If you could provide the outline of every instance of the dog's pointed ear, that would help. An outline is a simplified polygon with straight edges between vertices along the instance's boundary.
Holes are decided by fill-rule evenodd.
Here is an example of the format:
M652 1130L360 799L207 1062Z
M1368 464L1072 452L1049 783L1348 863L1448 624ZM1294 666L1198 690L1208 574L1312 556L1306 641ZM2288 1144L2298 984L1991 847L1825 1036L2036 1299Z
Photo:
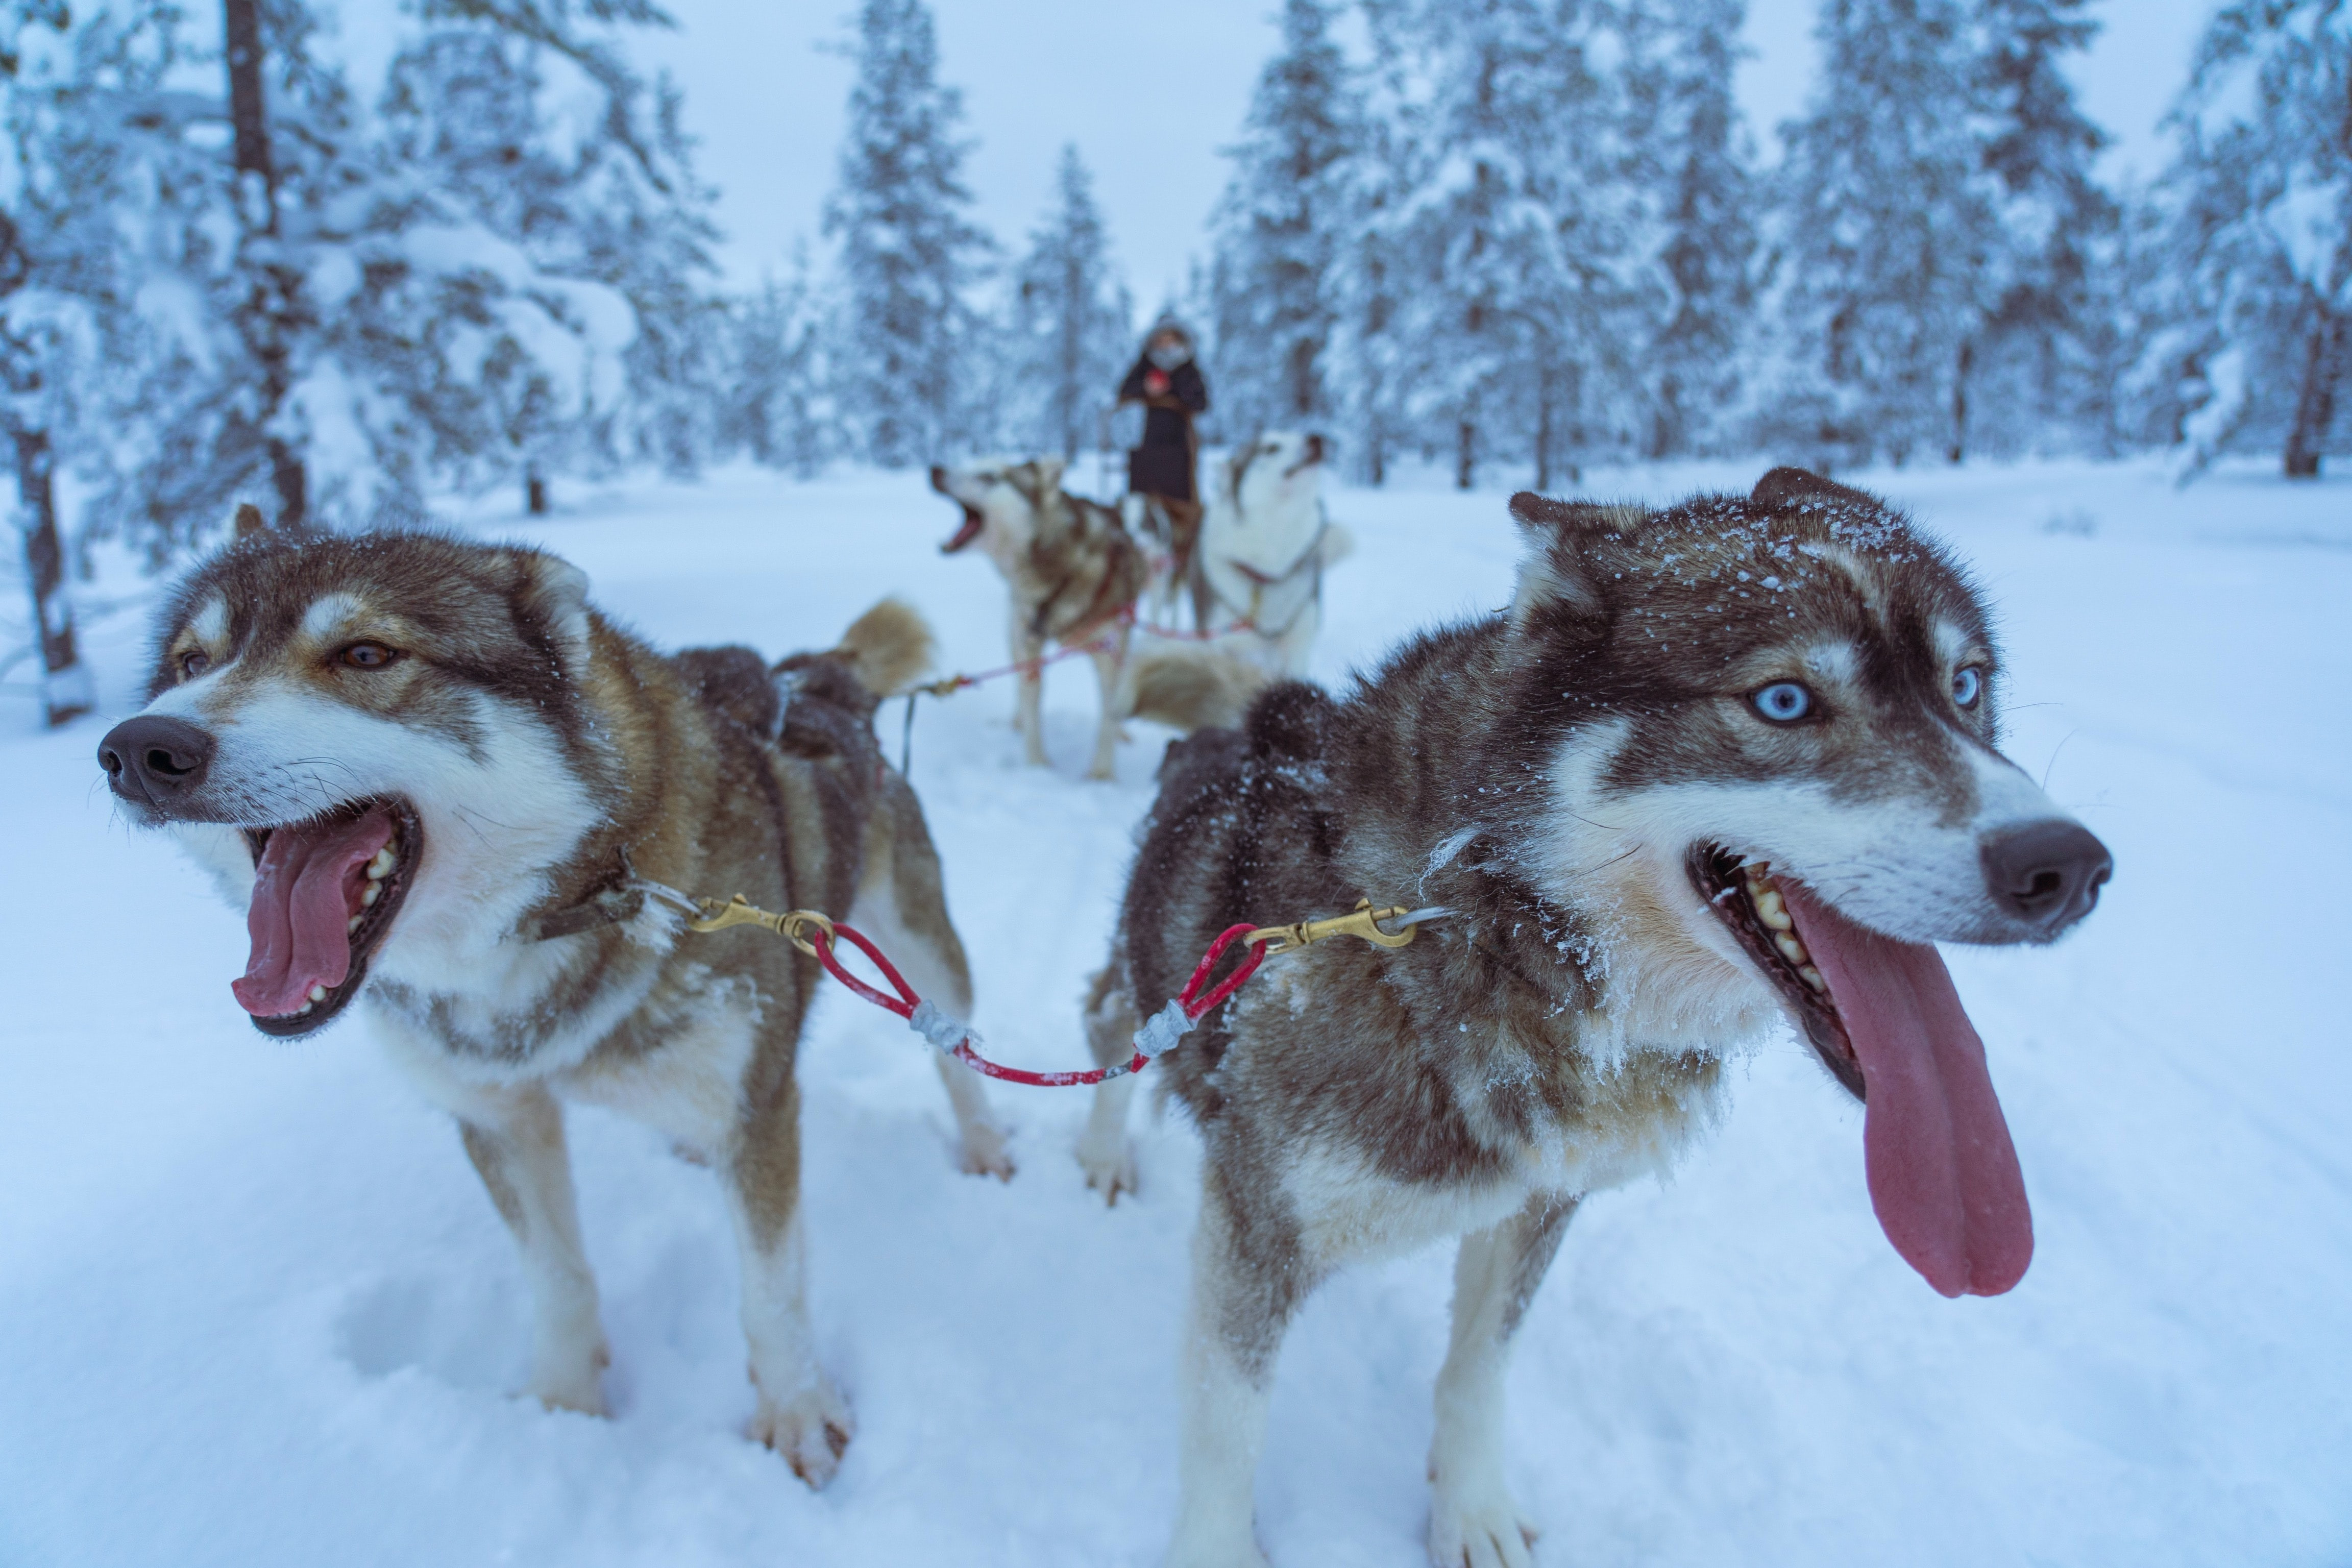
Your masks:
M1035 459L1033 466L1036 471L1037 488L1037 498L1041 500L1058 491L1066 466L1066 459L1058 456L1046 456Z
M566 671L576 678L584 671L588 661L591 632L588 605L589 577L579 567L555 555L534 551L520 551L515 556L521 578L518 593L520 617L527 628L543 627Z
M250 502L242 502L236 507L234 517L234 537L239 541L268 531L267 521L257 507Z
M1524 626L1539 608L1563 609L1579 617L1597 617L1605 612L1603 553L1607 543L1642 518L1642 509L1580 501L1564 501L1521 491L1512 497L1508 508L1523 536L1525 545L1509 616L1514 626Z
M1773 511L1786 510L1811 502L1881 509L1882 503L1867 493L1837 482L1803 468L1784 465L1768 471L1759 481L1749 498L1754 505Z

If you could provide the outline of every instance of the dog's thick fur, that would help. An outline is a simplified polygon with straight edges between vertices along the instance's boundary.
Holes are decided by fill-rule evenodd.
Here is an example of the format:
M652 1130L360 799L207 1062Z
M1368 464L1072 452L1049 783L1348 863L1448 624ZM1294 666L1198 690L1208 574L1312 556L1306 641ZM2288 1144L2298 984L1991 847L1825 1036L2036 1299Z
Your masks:
M1029 763L1045 765L1041 713L1043 671L1038 663L1049 647L1088 648L1103 708L1088 777L1111 779L1121 720L1135 716L1166 722L1184 731L1234 722L1266 680L1256 668L1219 650L1192 646L1133 647L1135 605L1151 579L1151 562L1112 509L1062 489L1063 460L1049 457L1024 460L994 459L961 468L933 468L930 484L962 508L962 523L941 549L950 554L976 542L1003 576L1012 595L1008 641L1013 663L1021 665L1015 717Z
M1208 731L1171 746L1110 957L1086 1005L1095 1059L1125 1060L1138 1020L1174 995L1220 929L1342 913L1358 900L1447 909L1397 951L1338 939L1276 960L1156 1068L1203 1130L1207 1148L1183 1373L1176 1568L1257 1564L1251 1498L1276 1355L1294 1310L1318 1281L1347 1263L1459 1236L1452 1345L1437 1384L1429 1548L1443 1568L1528 1562L1530 1538L1504 1479L1502 1381L1508 1342L1577 1206L1589 1194L1666 1168L1717 1116L1734 1055L1792 1017L1841 1080L1862 1083L1835 1014L1770 953L1766 927L1726 910L1720 867L1769 865L1844 916L1904 942L2047 941L2081 915L2105 873L2105 852L1994 749L1994 657L1984 608L1948 558L1879 502L1798 470L1775 470L1751 498L1704 497L1664 512L1515 499L1528 550L1508 612L1412 639L1343 702L1296 682L1270 689L1239 731ZM2024 829L2069 847L2064 900L2027 920L1996 896L1987 847ZM1103 1088L1079 1152L1091 1182L1111 1197L1131 1184L1124 1079ZM1820 705L1803 723L1769 722L1759 693L1801 681Z
M923 994L968 1016L971 993L964 952L943 905L940 865L915 795L881 757L869 728L875 703L929 661L929 633L914 611L887 600L854 624L839 647L774 666L742 647L661 655L588 605L584 575L551 554L417 534L291 539L262 533L228 548L184 582L160 614L150 704L110 735L100 755L131 816L171 830L213 870L233 903L258 902L267 844L393 821L394 868L361 903L351 878L351 973L294 1012L255 1018L269 1034L308 1034L356 1001L407 1075L457 1120L464 1146L520 1248L534 1302L535 1353L529 1391L551 1405L601 1412L606 1345L575 1213L561 1102L600 1102L643 1120L718 1173L741 1250L742 1314L758 1403L751 1430L814 1485L832 1474L853 1426L847 1406L817 1362L805 1297L796 1043L821 973L814 962L757 929L694 935L635 881L852 918L884 944ZM1003 1138L974 1075L941 1057L968 1170L1010 1175Z
M1352 542L1345 528L1328 520L1319 490L1327 445L1321 435L1274 430L1243 445L1213 466L1209 500L1198 552L1194 585L1198 623L1204 627L1244 626L1231 641L1249 643L1254 657L1280 674L1303 678L1320 624L1324 571L1349 553Z

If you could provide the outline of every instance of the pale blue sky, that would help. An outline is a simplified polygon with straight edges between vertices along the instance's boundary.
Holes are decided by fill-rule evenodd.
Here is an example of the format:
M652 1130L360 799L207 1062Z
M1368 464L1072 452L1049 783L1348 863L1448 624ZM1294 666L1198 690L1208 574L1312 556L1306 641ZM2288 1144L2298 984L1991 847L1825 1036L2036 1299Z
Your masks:
M1075 140L1095 171L1116 247L1143 310L1181 282L1225 174L1219 150L1235 136L1255 75L1275 40L1275 0L935 0L946 79L962 89L976 148L967 166L982 221L1016 247L1045 207L1058 145ZM681 80L705 175L721 188L728 268L742 283L782 267L796 237L816 237L823 198L832 181L850 66L819 46L847 37L852 0L667 0L682 26L649 47ZM2155 128L2183 79L2195 37L2214 0L2103 0L2103 35L2076 77L2089 111L2118 137L2116 165L2151 174L2162 156ZM1773 124L1801 110L1811 71L1813 0L1749 0L1749 60L1741 89L1761 147L1774 155Z

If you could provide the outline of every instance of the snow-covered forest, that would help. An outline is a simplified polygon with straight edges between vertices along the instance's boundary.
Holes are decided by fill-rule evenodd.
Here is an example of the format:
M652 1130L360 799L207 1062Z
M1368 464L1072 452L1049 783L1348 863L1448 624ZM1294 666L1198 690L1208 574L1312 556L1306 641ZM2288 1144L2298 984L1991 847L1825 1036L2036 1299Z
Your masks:
M2224 452L2266 452L2304 476L2352 438L2336 407L2352 363L2352 9L2336 0L2230 0L2212 15L2168 126L2173 160L2156 182L2108 189L2094 169L2106 134L2079 109L2065 68L2102 23L2090 0L1822 0L1808 110L1777 128L1748 125L1734 92L1742 0L1286 0L1244 125L1220 129L1231 174L1185 297L1153 302L1197 322L1219 390L1204 432L1213 442L1275 425L1316 425L1374 486L1401 460L1443 464L1465 489L1499 471L1558 488L1595 462L1759 452L1827 467L2168 449L2188 475ZM510 486L538 511L556 481L648 466L679 477L735 456L806 475L836 459L905 466L981 447L1072 453L1120 441L1109 395L1140 324L1080 145L1063 151L1050 206L1024 236L994 237L972 217L961 100L923 0L864 0L841 44L856 64L819 242L755 290L730 292L712 261L714 194L698 180L676 86L633 52L667 17L651 0L413 0L385 48L331 50L333 1L7 0L0 323L25 556L57 712L82 704L62 583L92 542L118 539L159 564L216 535L239 500L284 527L352 528L426 516L436 496Z

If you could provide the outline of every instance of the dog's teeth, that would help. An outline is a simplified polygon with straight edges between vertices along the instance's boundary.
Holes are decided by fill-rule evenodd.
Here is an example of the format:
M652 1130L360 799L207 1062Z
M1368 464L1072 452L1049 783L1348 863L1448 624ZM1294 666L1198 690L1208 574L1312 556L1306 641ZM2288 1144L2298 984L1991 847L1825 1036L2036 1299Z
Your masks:
M1791 932L1781 932L1775 935L1774 942L1780 952L1793 964L1802 965L1808 963L1810 955L1800 940Z
M380 849L367 865L366 877L373 880L381 880L389 875L398 863L398 858L391 846L388 844Z
M314 1010L315 1003L307 1001L304 1005L297 1010L296 1016L307 1015Z
M327 997L327 988L321 984L314 984L309 994L309 1000L313 1004L323 1002Z
M1777 931L1789 931L1794 929L1793 919L1787 913L1781 894L1776 889L1769 888L1752 897L1759 917L1766 926Z
M382 889L380 884L372 882L362 890L362 899L363 906L373 906L379 899Z
M354 934L362 922L364 917L361 915L353 915L347 921L347 934Z
M1825 979L1817 967L1808 963L1801 965L1799 971L1801 977L1807 985L1817 992L1826 993L1828 989Z

